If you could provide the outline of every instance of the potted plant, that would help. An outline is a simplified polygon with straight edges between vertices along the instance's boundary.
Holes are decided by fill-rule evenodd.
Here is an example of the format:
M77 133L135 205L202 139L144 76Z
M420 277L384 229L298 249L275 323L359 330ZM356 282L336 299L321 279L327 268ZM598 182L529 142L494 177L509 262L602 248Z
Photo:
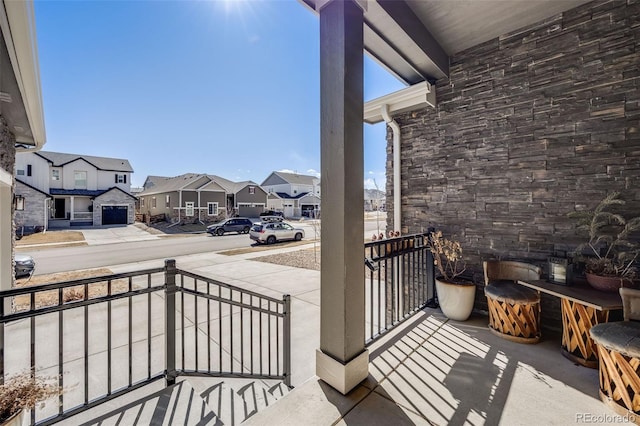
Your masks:
M461 275L466 269L462 254L462 247L458 241L445 239L441 231L431 232L427 244L430 251L433 255L438 274L436 278L436 290L441 310L446 317L453 320L464 321L470 316L474 305L476 286L467 279L462 278Z
M58 385L56 378L48 377L44 378L34 377L28 372L24 372L8 378L0 387L0 425L7 426L22 425L24 411L28 409L34 409L37 403L40 403L52 397L60 395L61 391Z
M640 254L640 241L630 239L633 233L640 230L640 217L625 219L621 214L614 212L614 207L624 205L625 201L619 198L619 192L613 192L603 199L593 210L589 210L569 213L569 217L576 219L577 223L576 229L588 235L589 240L576 248L575 253L585 264L585 276L588 283L593 287L599 290L617 292L619 288L632 286L636 273L634 263ZM584 257L585 249L589 257Z

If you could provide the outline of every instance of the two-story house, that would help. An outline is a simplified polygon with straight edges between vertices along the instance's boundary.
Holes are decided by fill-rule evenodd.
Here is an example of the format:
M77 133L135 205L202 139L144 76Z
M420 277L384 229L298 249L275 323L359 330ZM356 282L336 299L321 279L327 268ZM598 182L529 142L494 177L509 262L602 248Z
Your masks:
M320 179L315 176L284 172L274 171L263 182L261 186L268 192L267 208L269 209L283 212L286 217L298 217L302 216L313 217L317 217L320 210Z
M148 176L145 181L143 191L138 194L139 213L143 214L147 217L162 215L170 222L202 223L213 222L236 215L250 217L256 217L266 208L267 194L257 183L249 181L234 182L219 176L204 174L189 173L174 177Z
M20 153L16 155L15 169L16 187L16 225L29 230L59 227L123 224L130 224L134 222L135 206L135 197L130 194L132 168L128 160L122 159L63 153L40 151Z

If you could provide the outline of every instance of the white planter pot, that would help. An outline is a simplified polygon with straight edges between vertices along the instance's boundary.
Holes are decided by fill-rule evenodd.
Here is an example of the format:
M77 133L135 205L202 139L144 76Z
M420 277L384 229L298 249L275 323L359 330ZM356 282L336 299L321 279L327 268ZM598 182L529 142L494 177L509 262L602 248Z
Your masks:
M473 283L465 284L452 284L436 279L436 290L440 307L443 313L447 318L458 321L463 321L467 320L471 313L474 305L476 287Z

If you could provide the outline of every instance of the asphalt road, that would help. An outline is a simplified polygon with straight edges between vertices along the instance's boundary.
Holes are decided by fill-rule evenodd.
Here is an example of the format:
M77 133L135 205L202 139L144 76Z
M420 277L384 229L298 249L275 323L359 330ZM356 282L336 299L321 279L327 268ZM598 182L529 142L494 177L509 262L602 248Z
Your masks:
M173 237L154 240L71 247L34 249L29 250L28 254L32 255L36 263L36 275L112 266L117 265L158 259L162 260L185 255L205 253L237 248L250 247L253 243L246 234L241 235L227 234L221 237L214 237L207 234L201 234L184 237ZM376 221L366 221L365 226L365 237L377 230ZM307 240L313 239L314 231L310 225L303 226Z

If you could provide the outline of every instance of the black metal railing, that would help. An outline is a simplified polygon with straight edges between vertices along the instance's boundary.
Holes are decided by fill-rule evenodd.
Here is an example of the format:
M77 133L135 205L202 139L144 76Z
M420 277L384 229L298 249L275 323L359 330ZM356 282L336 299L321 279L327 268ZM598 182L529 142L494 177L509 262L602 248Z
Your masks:
M166 260L165 267L72 281L12 289L0 292L0 383L10 376L29 370L32 377L55 377L62 392L57 403L31 410L31 424L52 424L162 378L171 386L179 375L192 375L281 379L290 387L290 299L288 295L279 300L177 269L173 260Z
M365 339L367 346L405 319L435 300L434 270L433 257L427 247L428 234L416 234L394 238L384 239L365 243L365 252L366 278L365 282L366 322Z

